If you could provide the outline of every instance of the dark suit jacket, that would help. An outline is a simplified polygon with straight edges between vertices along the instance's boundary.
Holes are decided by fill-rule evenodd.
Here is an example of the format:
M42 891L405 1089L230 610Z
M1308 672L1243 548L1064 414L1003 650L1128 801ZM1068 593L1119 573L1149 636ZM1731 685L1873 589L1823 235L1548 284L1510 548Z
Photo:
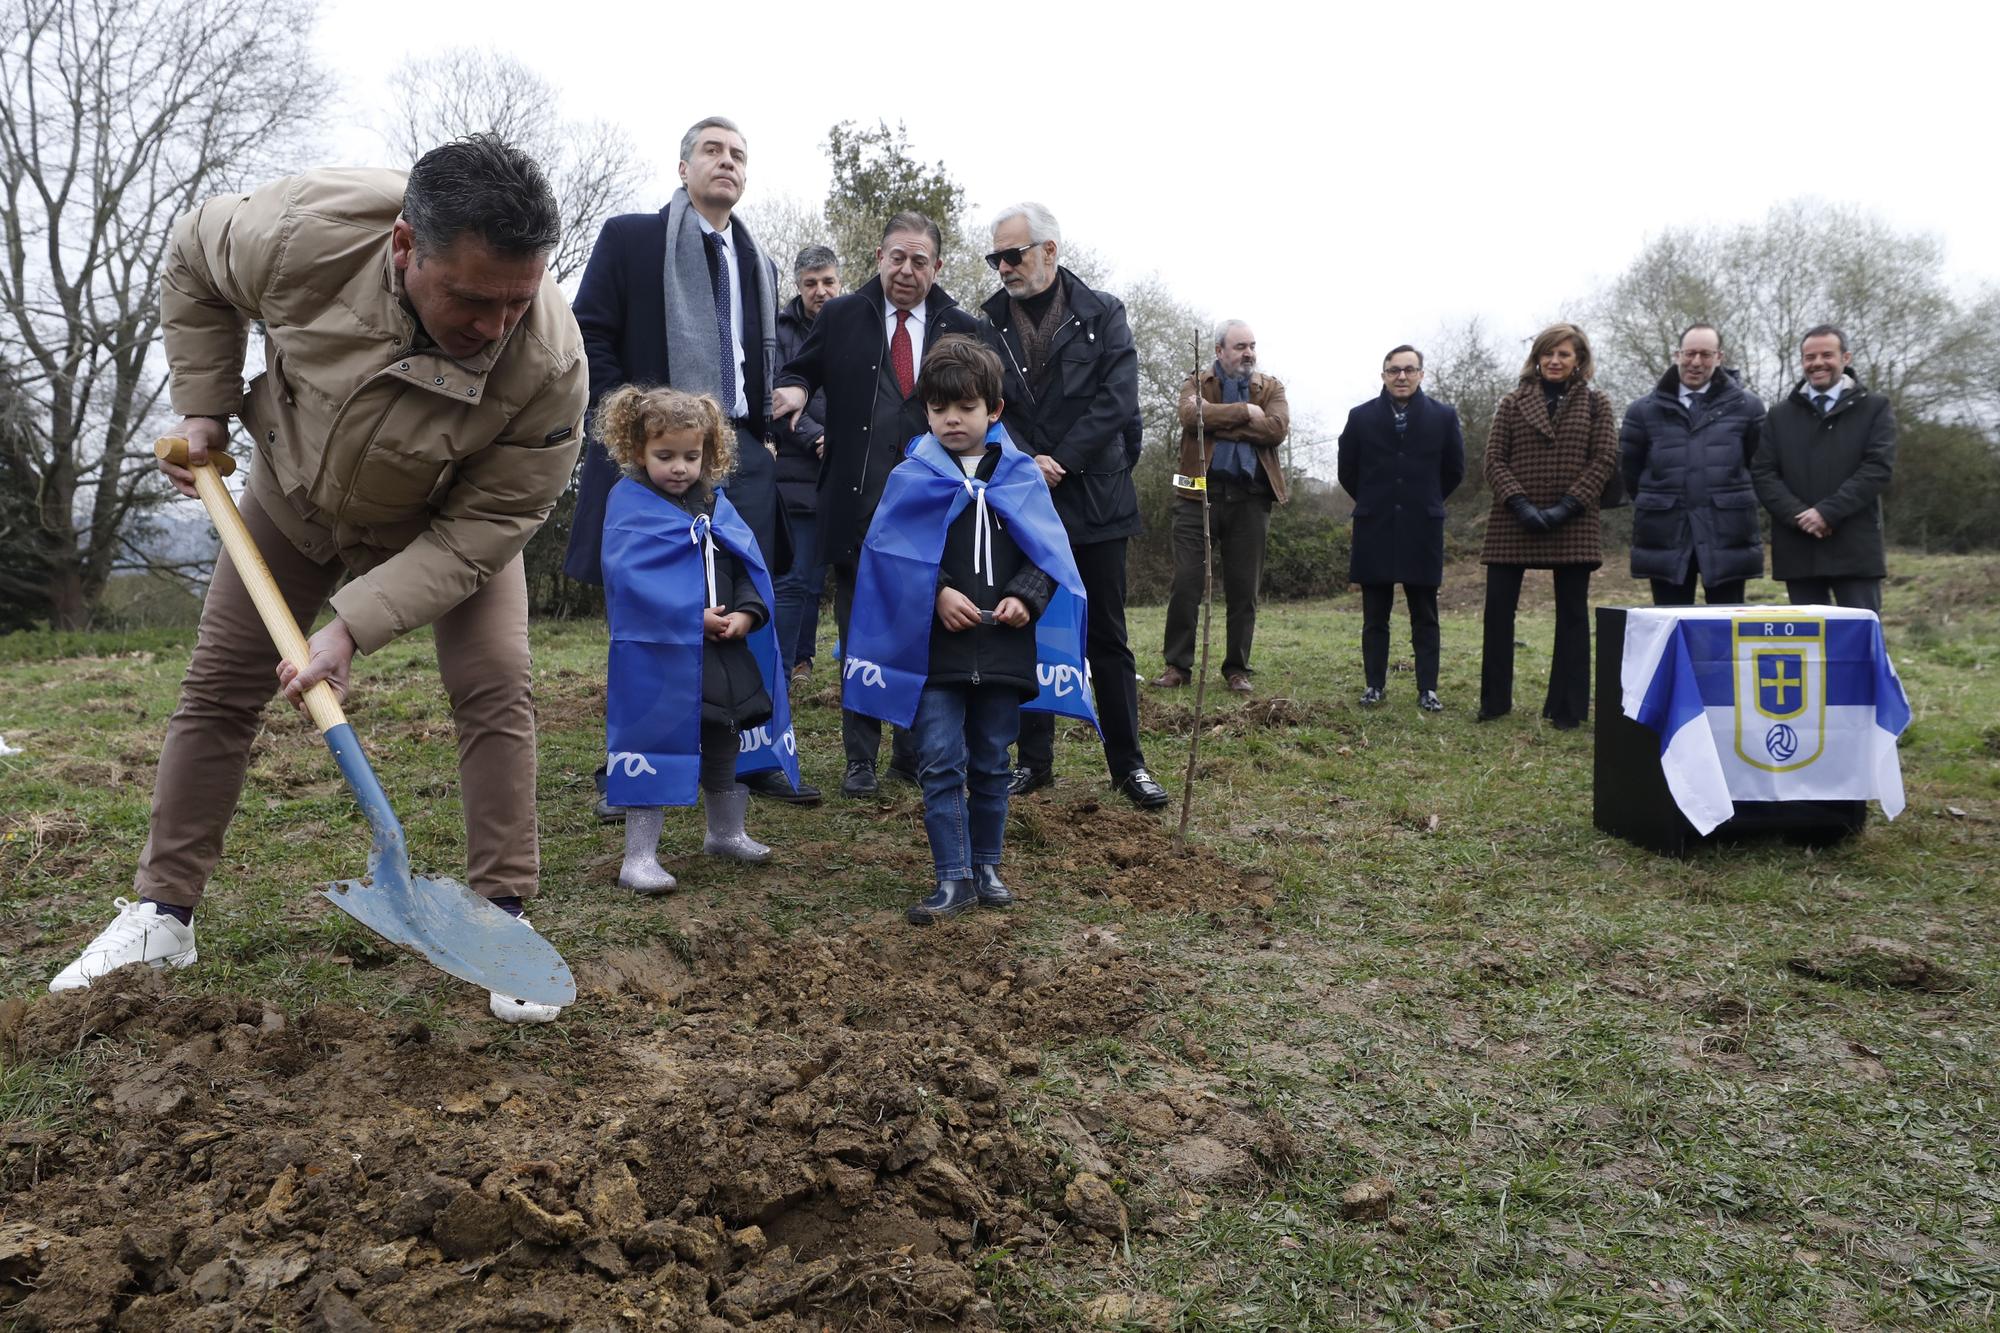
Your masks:
M1340 486L1354 501L1349 580L1355 583L1437 587L1441 584L1444 561L1445 500L1463 480L1465 465L1462 431L1455 409L1418 392L1411 398L1404 436L1397 437L1390 396L1385 389L1375 398L1352 409L1338 441L1337 475Z
M573 306L588 358L591 415L604 394L627 383L671 387L664 289L667 209L653 213L620 215L606 221L583 274ZM764 364L760 311L776 307L776 269L739 222L735 235L745 328L742 333L749 430L761 441L768 417L771 368ZM755 535L774 576L791 567L790 539L777 498L774 461L767 449L739 447L738 469L725 486L732 503ZM571 578L600 585L603 518L609 492L621 474L599 440L587 441L564 571Z
M1892 479L1898 428L1890 400L1853 382L1825 418L1812 405L1803 379L1788 396L1770 408L1750 467L1755 490L1772 517L1772 578L1782 580L1885 577L1886 571L1881 496ZM1814 507L1833 529L1825 539L1809 536L1796 526L1797 516Z
M1003 364L1004 426L1023 452L1051 455L1066 470L1065 478L1051 493L1073 547L1128 537L1143 530L1132 473L1136 455L1127 444L1131 424L1138 415L1138 358L1125 310L1119 299L1093 290L1065 269L1059 269L1058 280L1064 282L1067 319L1052 340L1049 356L1053 367L1039 391L1027 385L1024 374L1026 360L1004 288L985 303L983 329Z
M854 563L890 470L902 461L908 442L928 430L924 405L915 394L902 398L890 378L882 283L878 275L856 291L833 299L822 308L798 354L778 373L777 385L825 391L825 449L816 496L821 559L830 564ZM924 352L927 357L942 337L954 333L977 336L978 324L941 286L933 286L925 302Z

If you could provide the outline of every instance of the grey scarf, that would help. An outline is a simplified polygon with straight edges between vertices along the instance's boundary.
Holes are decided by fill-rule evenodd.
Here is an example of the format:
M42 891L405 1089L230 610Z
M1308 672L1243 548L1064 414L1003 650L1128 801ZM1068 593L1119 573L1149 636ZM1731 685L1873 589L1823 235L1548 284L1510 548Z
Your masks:
M733 367L723 368L717 334L714 291L701 227L684 186L676 191L668 206L664 274L668 366L673 387L682 391L709 394L721 400L724 373L733 373ZM776 360L775 289L773 273L741 218L732 218L738 267L754 266L759 297L757 312L745 311L745 323L754 322L762 336L763 383L745 383L746 402L737 406L743 416L767 419ZM744 329L735 331L740 339L746 336Z

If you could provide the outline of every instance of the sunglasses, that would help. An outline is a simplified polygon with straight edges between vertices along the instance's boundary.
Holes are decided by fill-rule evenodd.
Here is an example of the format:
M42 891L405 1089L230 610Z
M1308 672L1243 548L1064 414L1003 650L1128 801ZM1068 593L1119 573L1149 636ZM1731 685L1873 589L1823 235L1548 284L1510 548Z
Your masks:
M1032 243L1025 246L1007 248L986 254L984 258L989 267L997 271L1003 262L1010 267L1019 267L1025 255L1039 249L1042 243Z

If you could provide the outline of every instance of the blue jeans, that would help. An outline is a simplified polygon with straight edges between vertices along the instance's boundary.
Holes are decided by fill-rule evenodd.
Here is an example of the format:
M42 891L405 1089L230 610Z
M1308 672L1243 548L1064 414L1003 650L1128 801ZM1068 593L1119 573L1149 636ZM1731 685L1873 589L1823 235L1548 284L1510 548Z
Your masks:
M788 512L794 556L790 570L775 581L773 589L775 629L780 657L787 669L814 657L820 604L824 588L826 568L819 558L817 515L809 511L792 510Z
M924 797L924 821L938 879L970 879L975 865L998 865L1001 859L1011 777L1008 751L1018 733L1022 698L1012 687L945 685L924 688L913 727L918 751L918 773Z

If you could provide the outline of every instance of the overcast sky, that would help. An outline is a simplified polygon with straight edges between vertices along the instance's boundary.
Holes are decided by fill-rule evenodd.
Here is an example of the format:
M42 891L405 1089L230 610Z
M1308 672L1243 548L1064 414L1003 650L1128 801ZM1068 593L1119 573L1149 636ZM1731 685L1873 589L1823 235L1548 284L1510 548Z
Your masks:
M486 45L517 58L561 88L567 114L625 125L659 173L646 209L666 201L681 131L708 113L736 118L752 146L748 200L777 191L816 201L825 193L824 134L838 120L904 122L917 155L946 163L981 219L1017 198L1038 198L1126 279L1157 270L1190 305L1253 322L1264 368L1286 380L1293 403L1336 431L1350 405L1377 392L1381 353L1476 313L1508 348L1620 270L1662 227L1758 220L1774 203L1806 195L1864 206L1901 228L1940 234L1953 272L1968 286L2000 278L2000 177L1991 164L2000 13L1989 3L1626 6L919 4L714 3L701 38L694 4L488 3L436 11L325 0L317 42L346 91L328 146L340 161L387 163L374 124L394 65L451 44Z

